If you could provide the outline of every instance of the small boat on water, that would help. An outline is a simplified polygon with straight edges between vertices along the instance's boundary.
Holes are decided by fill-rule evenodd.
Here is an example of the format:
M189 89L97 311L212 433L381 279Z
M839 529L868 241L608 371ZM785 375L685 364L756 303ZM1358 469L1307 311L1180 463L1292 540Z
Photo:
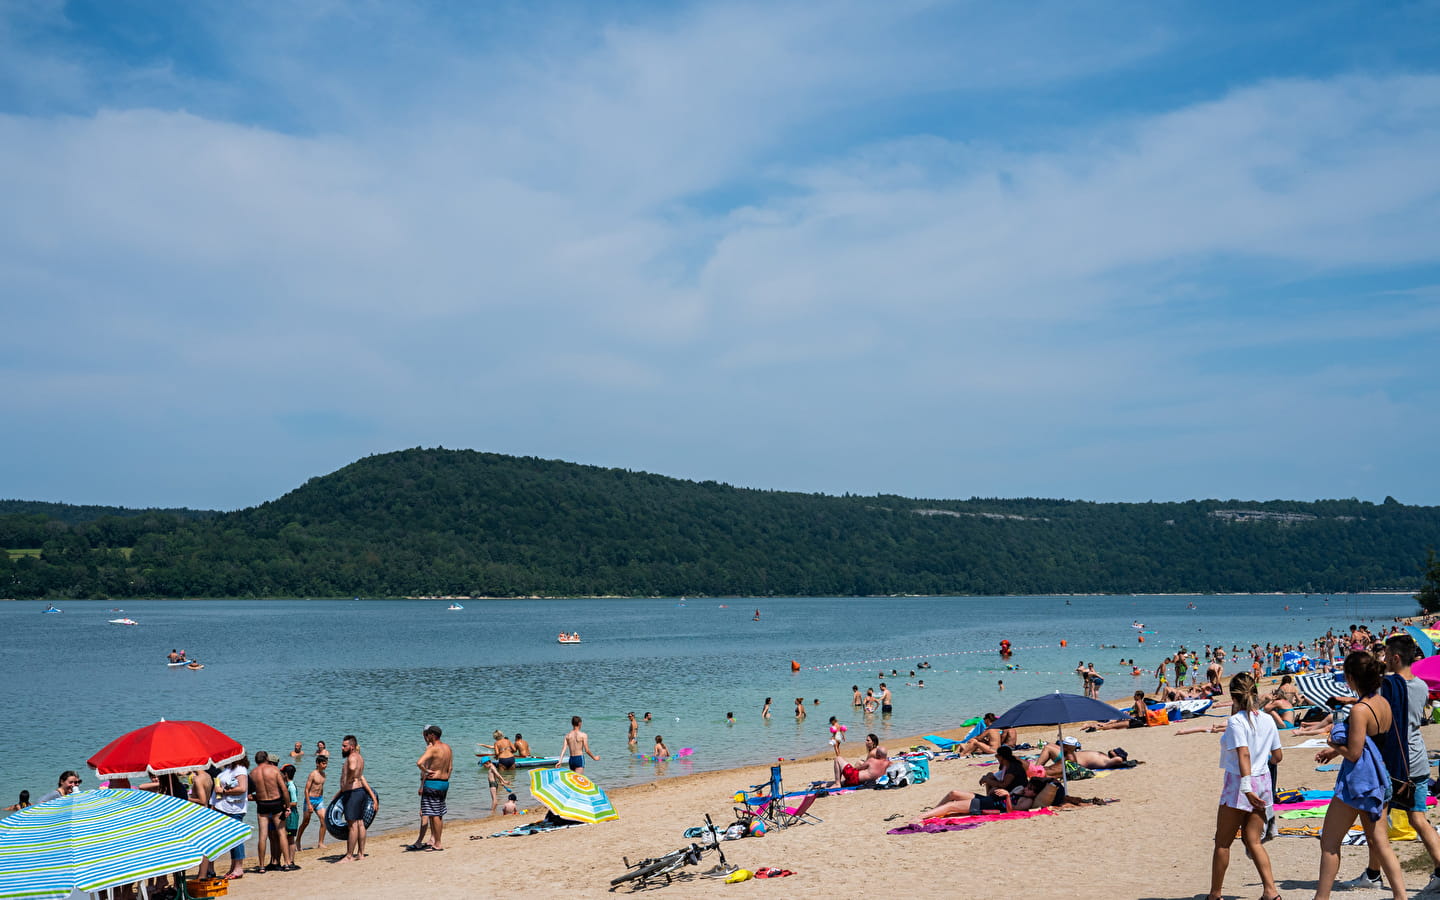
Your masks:
M46 607L46 609L42 610L42 614L58 614L64 611L52 605Z
M459 611L464 609L464 606L455 602L453 602L446 608L450 611Z
M563 632L558 635L557 642L563 644L577 644L582 642L578 632L572 633L563 633Z
M135 626L139 624L138 622L128 617L122 617L122 618L106 620L111 624L130 626Z

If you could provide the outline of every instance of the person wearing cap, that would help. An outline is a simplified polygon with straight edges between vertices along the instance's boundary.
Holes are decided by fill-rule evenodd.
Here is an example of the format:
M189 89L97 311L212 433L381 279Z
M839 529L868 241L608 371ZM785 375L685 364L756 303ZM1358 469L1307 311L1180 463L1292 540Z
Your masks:
M1140 763L1130 761L1127 753L1118 748L1107 751L1084 750L1079 740L1073 736L1067 736L1057 745L1051 744L1044 748L1039 759L1040 764L1046 766L1046 774L1057 777L1062 775L1060 757L1067 763L1071 763L1087 769L1096 770L1127 768Z

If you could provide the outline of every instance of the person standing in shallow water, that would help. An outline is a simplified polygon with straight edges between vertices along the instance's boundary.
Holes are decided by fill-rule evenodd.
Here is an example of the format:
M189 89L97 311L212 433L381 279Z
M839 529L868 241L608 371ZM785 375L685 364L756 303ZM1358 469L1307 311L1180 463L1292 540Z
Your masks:
M761 717L767 719L771 717L771 710L772 698L768 696L765 700L762 710Z
M573 771L583 775L585 755L598 762L601 758L593 753L588 742L588 735L581 730L582 720L580 716L572 716L572 730L566 734L563 740L561 760L556 767L567 765Z

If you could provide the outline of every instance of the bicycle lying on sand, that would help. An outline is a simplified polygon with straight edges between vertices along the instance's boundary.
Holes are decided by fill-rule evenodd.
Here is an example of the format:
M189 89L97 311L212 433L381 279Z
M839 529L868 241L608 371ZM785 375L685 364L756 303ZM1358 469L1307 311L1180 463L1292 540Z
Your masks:
M700 873L702 877L717 878L727 877L738 869L726 861L719 836L710 815L706 814L705 818L711 841L709 846L693 843L686 847L657 858L647 858L632 864L627 857L621 857L628 871L611 880L611 890L627 882L633 882L632 888L637 890L647 888L649 880L663 876L666 884L670 882L674 873L687 866L698 865L708 851L718 852L719 861L715 866Z

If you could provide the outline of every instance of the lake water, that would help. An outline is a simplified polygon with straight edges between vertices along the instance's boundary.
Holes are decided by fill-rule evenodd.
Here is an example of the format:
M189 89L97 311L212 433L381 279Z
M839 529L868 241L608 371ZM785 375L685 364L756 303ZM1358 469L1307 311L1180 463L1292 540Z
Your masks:
M825 751L831 714L848 725L853 748L869 730L884 736L929 732L1056 688L1077 693L1076 662L1093 660L1106 678L1104 694L1121 698L1155 683L1148 673L1178 644L1296 642L1357 621L1385 620L1416 610L1408 595L829 599L467 601L459 613L433 601L131 601L122 605L139 627L108 625L110 602L68 601L62 615L40 615L41 602L0 602L0 666L7 688L0 724L0 798L7 806L22 788L36 796L51 789L60 770L74 768L96 784L84 761L114 737L162 718L204 720L255 749L283 755L300 739L308 755L322 738L335 755L346 732L358 735L371 781L382 797L380 828L409 827L418 815L415 760L423 749L422 728L440 724L458 759L449 799L452 818L488 813L488 788L472 753L495 729L524 734L538 755L557 755L571 715L582 715L600 761L585 770L604 787ZM627 711L654 716L641 730L641 752L661 733L671 749L693 748L689 759L660 765L636 759L625 745ZM882 670L895 696L893 716L864 716L850 706L850 686L877 687ZM166 668L165 654L181 647L207 666L202 672ZM1002 638L1013 642L1018 671L1004 671L995 649ZM798 724L792 710L798 696L822 701ZM581 632L581 645L557 645L560 630ZM1133 679L1121 659L1133 657L1147 676ZM1131 622L1138 619L1152 632L1141 646ZM775 699L771 720L758 715L767 695ZM309 755L298 763L302 780L312 766ZM908 674L924 658L934 667Z

